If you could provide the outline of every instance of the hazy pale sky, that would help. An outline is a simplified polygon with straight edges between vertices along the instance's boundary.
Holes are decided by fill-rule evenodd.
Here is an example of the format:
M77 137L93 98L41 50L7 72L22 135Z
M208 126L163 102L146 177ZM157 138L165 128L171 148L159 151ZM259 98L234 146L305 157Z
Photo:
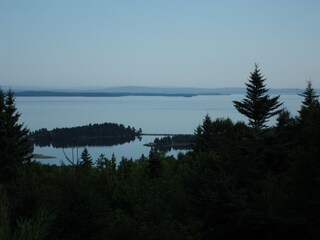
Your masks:
M100 87L133 85L144 86L222 87L243 87L254 67L254 63L259 63L262 72L267 79L267 86L271 88L284 87L297 87L304 88L310 77L314 87L320 88L320 0L314 0L210 0L109 0L94 1L74 0L0 0L0 85L21 86L56 87Z

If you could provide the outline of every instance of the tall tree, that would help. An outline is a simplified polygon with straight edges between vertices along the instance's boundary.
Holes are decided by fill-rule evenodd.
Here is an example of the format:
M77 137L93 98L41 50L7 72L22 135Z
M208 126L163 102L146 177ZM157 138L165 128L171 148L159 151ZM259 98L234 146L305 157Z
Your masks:
M319 103L318 99L319 95L317 95L314 89L313 89L311 80L310 79L307 83L307 86L303 93L299 94L300 96L304 97L304 100L302 101L303 107L307 108L314 104L315 104Z
M92 158L91 157L87 149L88 148L84 148L83 152L81 154L81 160L82 160L80 164L82 167L90 169L93 164Z
M266 127L265 125L269 118L281 112L279 108L282 104L278 100L280 96L271 97L267 94L268 90L264 82L266 80L261 73L259 68L257 64L255 64L255 69L250 75L249 82L245 84L247 85L246 96L242 101L233 101L235 108L242 114L249 118L249 123L255 130L260 130Z
M21 114L17 111L15 104L15 100L13 91L9 90L6 94L0 89L0 144L1 148L0 153L0 180L5 181L9 180L13 175L15 171L16 166L23 163L29 162L32 156L33 149L32 146L28 140L28 136L29 130L20 123L19 124L19 119Z
M212 147L213 149L212 139L214 138L213 134L214 134L213 124L211 119L209 115L207 114L204 119L202 125L199 125L195 131L196 141L196 143L194 149L196 152L203 151L208 151L213 150Z
M5 151L4 151L6 144L6 134L5 117L5 95L1 88L0 90L0 168L1 170L2 163L1 159L4 159L5 155Z
M300 140L303 145L308 146L315 146L317 150L320 142L319 138L320 134L320 129L319 125L320 119L320 104L318 98L318 96L312 86L311 82L309 81L305 90L300 96L304 97L301 108L299 112L300 114L298 118L300 126L301 134L302 139Z

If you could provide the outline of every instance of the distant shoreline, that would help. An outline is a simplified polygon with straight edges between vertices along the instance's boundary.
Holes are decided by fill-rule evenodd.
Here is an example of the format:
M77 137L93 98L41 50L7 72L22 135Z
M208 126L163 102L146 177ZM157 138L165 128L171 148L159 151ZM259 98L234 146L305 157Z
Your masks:
M50 156L42 154L33 154L32 157L34 159L53 159L57 157L51 156Z
M150 97L154 96L169 97L193 97L201 95L229 95L231 94L219 93L203 93L199 94L187 93L115 93L93 92L66 92L44 91L23 91L21 92L17 92L16 91L15 96L20 97L117 97L138 96L146 96Z
M208 96L222 96L229 95L246 94L246 88L242 87L211 88L182 88L149 87L129 86L126 87L114 87L95 89L45 89L21 87L13 87L13 91L15 92L15 96L22 97L126 97L130 96L161 97L185 97ZM269 89L269 93L273 95L279 95L283 94L290 95L296 95L302 93L304 89L292 88L272 88L274 89ZM315 89L318 94L320 94L320 89ZM6 87L3 89L11 89Z

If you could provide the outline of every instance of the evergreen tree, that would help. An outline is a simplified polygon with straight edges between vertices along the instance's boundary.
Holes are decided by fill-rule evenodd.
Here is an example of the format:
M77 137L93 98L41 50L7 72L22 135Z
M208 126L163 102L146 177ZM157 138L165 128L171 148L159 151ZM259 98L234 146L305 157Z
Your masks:
M7 140L6 139L6 135L5 116L5 111L4 113L5 107L5 95L1 88L0 91L0 171L2 170L3 164L5 160L5 149Z
M151 178L155 178L160 176L161 172L161 160L163 156L161 156L161 153L152 148L149 153L149 162L148 160L149 176Z
M311 83L309 80L306 90L299 96L304 96L304 100L302 102L302 106L299 112L300 114L298 118L300 130L300 138L301 144L307 147L314 146L318 149L319 144L320 128L319 121L320 123L320 104L318 100L318 96L316 95L315 91L312 87Z
M106 162L107 164L108 160L104 154L100 154L99 158L96 160L96 164L97 168L98 169L100 170L105 168L106 166Z
M204 151L208 151L212 150L212 140L214 136L213 135L214 131L213 130L213 124L211 119L209 115L207 114L204 119L202 125L199 125L195 131L195 135L196 137L194 150L197 152Z
M255 68L253 72L252 72L250 76L249 83L246 83L247 89L246 98L241 101L233 101L235 108L242 114L249 118L249 123L255 130L260 130L267 126L265 124L269 118L281 112L278 108L283 104L278 102L279 96L271 97L267 94L268 90L264 83L266 79L262 76L257 64L255 64Z
M84 148L83 152L81 154L81 158L82 162L80 164L82 167L87 168L91 168L91 167L93 164L92 158L91 157L87 149L88 148Z
M319 104L318 97L319 97L316 93L312 86L312 82L310 80L307 82L307 86L304 92L300 94L299 95L305 98L304 99L302 102L303 105L302 108L306 108L310 107L310 106L315 104Z
M20 164L30 162L32 155L33 150L32 146L28 140L28 136L29 130L21 124L19 122L20 114L17 110L15 106L15 100L13 91L9 90L6 94L0 89L0 144L1 148L0 153L0 176L1 180L6 181L10 179L14 174L16 167Z

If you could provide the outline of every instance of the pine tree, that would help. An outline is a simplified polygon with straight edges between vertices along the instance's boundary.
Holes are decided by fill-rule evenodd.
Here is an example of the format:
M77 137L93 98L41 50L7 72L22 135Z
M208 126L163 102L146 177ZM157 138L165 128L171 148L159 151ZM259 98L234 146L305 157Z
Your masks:
M87 168L91 168L91 167L93 164L92 158L91 157L87 149L88 148L84 148L83 152L81 154L81 158L82 162L80 164L82 167Z
M31 144L28 140L28 136L29 130L18 122L21 115L17 110L15 104L15 100L13 91L9 90L6 94L0 89L0 144L1 147L0 152L0 180L6 181L12 178L18 165L29 162L32 156L33 149Z
M162 170L161 161L162 157L163 157L160 152L159 152L153 148L152 148L149 153L148 169L149 177L152 178L156 178L160 176L161 174L161 168Z
M307 86L304 92L300 94L299 95L305 98L304 99L302 102L303 106L301 107L306 108L307 108L315 104L319 104L318 97L319 97L316 93L312 86L312 82L310 80L307 82Z
M249 83L246 83L247 89L246 98L241 101L233 101L235 108L242 114L249 118L249 125L255 129L259 131L267 126L265 125L269 118L281 112L278 108L283 104L278 102L279 96L271 97L267 94L268 90L264 83L266 79L262 76L259 69L257 64L255 64L255 68L253 72L252 72L250 76Z
M7 140L6 139L6 135L5 116L5 95L1 88L0 91L0 169L2 169L2 162L4 161L5 157L5 149Z
M214 135L213 125L212 121L209 115L207 114L203 120L203 121L202 125L198 126L196 130L195 129L196 143L194 149L197 152L204 151L204 152L212 150L213 146L212 145L213 133Z
M302 102L301 110L298 112L300 113L298 118L300 125L300 130L302 130L302 135L301 133L302 138L300 141L305 145L314 145L318 148L320 140L319 141L320 131L319 123L320 121L320 104L318 100L318 95L316 95L315 91L312 86L311 82L309 81L305 90L300 96L304 96L304 100Z

